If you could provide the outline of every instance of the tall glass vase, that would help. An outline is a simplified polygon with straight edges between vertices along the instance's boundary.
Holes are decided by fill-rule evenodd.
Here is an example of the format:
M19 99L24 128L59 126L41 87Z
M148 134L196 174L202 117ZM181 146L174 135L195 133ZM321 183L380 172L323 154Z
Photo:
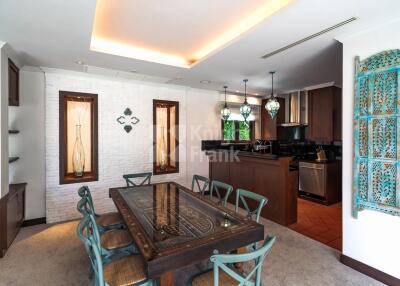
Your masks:
M164 135L164 126L162 126L161 129L161 138L159 143L160 153L160 169L164 171L167 167L166 150L166 145Z
M84 173L85 159L84 148L82 143L81 134L81 125L76 125L76 137L73 150L72 157L72 162L74 175L77 177L82 177Z

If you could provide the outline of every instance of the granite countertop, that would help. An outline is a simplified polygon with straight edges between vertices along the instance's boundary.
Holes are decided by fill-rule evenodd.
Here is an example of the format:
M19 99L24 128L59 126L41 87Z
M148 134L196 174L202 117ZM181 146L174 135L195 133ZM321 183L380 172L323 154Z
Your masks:
M302 162L310 163L319 164L328 164L340 161L341 160L330 160L322 161L312 160L300 159L297 161Z

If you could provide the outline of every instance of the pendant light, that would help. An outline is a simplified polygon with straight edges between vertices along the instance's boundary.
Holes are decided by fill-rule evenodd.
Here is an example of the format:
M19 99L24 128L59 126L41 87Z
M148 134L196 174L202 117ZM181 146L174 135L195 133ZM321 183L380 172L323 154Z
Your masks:
M240 113L243 117L245 122L247 122L247 119L251 113L251 106L248 104L247 99L247 85L248 79L244 79L243 81L245 84L245 100L243 104L241 105L240 109Z
M221 110L221 114L222 118L224 121L228 120L229 117L231 113L230 109L228 107L226 99L226 94L227 86L224 86L225 92L225 101L223 109Z
M267 102L265 106L265 108L270 115L272 119L276 116L279 110L280 106L280 105L275 96L274 95L273 84L273 80L275 72L276 71L272 71L270 72L272 79L272 87L271 96Z

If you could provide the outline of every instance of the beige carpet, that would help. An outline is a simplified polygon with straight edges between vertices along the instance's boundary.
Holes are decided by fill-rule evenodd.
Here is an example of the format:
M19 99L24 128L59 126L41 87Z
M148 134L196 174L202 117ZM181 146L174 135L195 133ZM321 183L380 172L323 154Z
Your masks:
M76 221L54 225L42 225L24 228L22 230L4 258L0 260L0 285L14 286L37 285L90 285L88 278L88 263L84 248L75 233ZM339 252L318 242L305 237L289 229L266 220L263 221L267 234L272 234L278 237L277 242L266 260L263 273L263 285L274 286L289 286L294 285L303 286L336 285L340 286L347 285L384 285L343 265L338 260ZM177 281L176 285L184 285L190 272L196 271L199 267L192 267L176 274Z

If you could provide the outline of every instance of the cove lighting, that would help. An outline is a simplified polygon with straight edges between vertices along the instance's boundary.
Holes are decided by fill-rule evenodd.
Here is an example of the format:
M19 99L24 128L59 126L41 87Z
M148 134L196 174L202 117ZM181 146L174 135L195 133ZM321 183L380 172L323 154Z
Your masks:
M209 40L199 48L194 50L192 54L184 56L161 52L159 48L152 49L144 48L130 44L102 37L95 34L95 30L96 22L94 22L91 40L90 50L130 58L151 62L184 68L189 68L200 62L220 50L237 40L251 30L275 13L296 0L268 0L265 4L258 8L254 12L247 16L246 15L238 22L217 36Z

